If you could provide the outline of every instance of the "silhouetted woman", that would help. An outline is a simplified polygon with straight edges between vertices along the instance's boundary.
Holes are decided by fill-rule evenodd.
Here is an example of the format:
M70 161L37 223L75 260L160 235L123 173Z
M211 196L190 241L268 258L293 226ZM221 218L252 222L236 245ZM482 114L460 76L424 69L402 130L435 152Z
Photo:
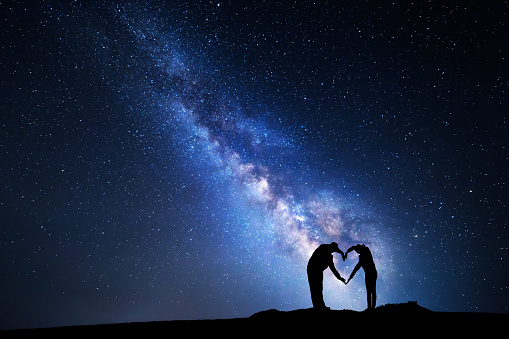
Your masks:
M348 283L354 276L357 271L362 267L364 271L365 275L365 280L367 296L367 301L368 309L374 309L376 306L376 289L377 271L373 259L371 252L367 246L358 244L349 248L345 254L345 259L348 253L354 250L359 254L359 261L352 272L347 282Z

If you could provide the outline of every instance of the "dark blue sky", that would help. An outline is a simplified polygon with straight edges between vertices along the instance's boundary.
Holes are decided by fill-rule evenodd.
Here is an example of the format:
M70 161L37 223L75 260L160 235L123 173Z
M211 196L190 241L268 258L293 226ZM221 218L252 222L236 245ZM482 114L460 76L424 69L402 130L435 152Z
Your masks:
M361 1L274 4L270 1L242 2L152 2L129 4L48 1L43 3L1 3L1 29L0 201L1 229L0 329L139 321L241 317L270 308L285 310L311 307L305 268L311 251L320 243L336 241L342 250L361 242L371 247L378 271L378 304L414 301L435 311L508 312L507 260L508 238L507 201L507 2L476 4L460 2L384 3ZM362 310L366 307L362 271L346 287L326 274L324 298L331 308ZM341 275L348 276L357 262L355 256L336 262Z

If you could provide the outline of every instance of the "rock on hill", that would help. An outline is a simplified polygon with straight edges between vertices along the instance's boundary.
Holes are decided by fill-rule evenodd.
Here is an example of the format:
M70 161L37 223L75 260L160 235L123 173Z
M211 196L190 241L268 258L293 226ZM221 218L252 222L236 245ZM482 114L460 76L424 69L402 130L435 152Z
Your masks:
M257 313L248 318L256 324L253 328L269 327L276 330L267 333L283 337L285 332L301 336L348 336L361 337L370 336L405 337L418 335L423 336L456 337L462 335L477 335L498 334L505 326L505 322L509 320L509 314L435 312L427 309L414 302L409 302L402 304L388 304L378 307L374 310L367 310L360 312L349 310L340 310L318 311L312 309L303 309L285 312L273 309Z
M250 318L259 320L263 319L268 321L290 319L296 319L301 318L304 320L312 319L318 321L321 319L325 319L339 317L355 317L360 318L360 314L362 313L364 318L369 318L380 317L387 313L401 313L400 316L404 314L411 314L431 311L419 305L415 301L411 301L403 304L388 304L380 306L373 310L367 310L360 312L349 310L336 310L318 311L312 308L306 309L302 309L291 311L279 311L275 309L271 309L253 314Z

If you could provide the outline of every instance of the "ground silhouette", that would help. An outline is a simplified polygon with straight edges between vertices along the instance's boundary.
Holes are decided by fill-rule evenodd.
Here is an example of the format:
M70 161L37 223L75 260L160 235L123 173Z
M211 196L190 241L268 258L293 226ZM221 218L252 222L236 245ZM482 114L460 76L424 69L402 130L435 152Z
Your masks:
M135 337L151 335L161 335L168 336L219 335L223 337L248 338L255 337L285 338L293 336L300 338L321 336L347 336L362 337L375 335L392 338L419 336L457 337L464 334L470 337L476 335L498 335L504 331L509 320L509 314L493 313L459 313L430 311L414 302L401 304L387 304L368 311L338 310L319 311L312 308L289 311L281 311L274 309L258 312L247 318L204 320L185 320L99 325L79 326L39 329L0 331L1 338L23 335L51 336L102 335L113 335L118 336L129 335Z

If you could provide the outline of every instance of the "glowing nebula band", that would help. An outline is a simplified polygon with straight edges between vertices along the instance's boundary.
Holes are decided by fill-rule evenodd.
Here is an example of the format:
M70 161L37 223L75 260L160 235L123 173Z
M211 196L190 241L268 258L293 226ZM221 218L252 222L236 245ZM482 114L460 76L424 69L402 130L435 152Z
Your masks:
M255 248L263 238L265 250L269 241L273 251L292 261L296 267L305 267L309 256L319 244L336 241L344 252L351 245L362 243L370 246L378 266L380 279L390 281L393 274L390 245L381 220L370 216L369 208L354 205L335 191L294 187L306 185L293 180L286 180L285 171L271 168L264 159L269 152L271 157L283 156L285 160L296 162L302 149L293 146L291 137L268 126L255 118L246 118L240 106L225 93L213 78L214 74L206 71L206 64L187 66L185 62L186 58L177 48L172 47L171 37L164 36L153 29L145 27L141 29L130 26L139 46L148 54L159 68L169 91L159 92L162 121L176 131L174 135L182 153L201 158L194 170L204 172L201 176L205 181L218 175L234 189L236 206L231 206L231 210L244 211L240 218L251 229L247 230L239 225L237 231L249 234ZM364 281L358 277L358 284L352 283L347 289L336 281L327 281L326 291L337 295L339 303L344 307L352 305L362 309L365 295L359 291ZM344 264L335 259L339 269L347 277L356 262L354 258ZM308 298L305 277L301 271L299 286L303 299ZM286 172L292 175L304 170L288 164ZM280 275L292 275L296 272L279 272Z

